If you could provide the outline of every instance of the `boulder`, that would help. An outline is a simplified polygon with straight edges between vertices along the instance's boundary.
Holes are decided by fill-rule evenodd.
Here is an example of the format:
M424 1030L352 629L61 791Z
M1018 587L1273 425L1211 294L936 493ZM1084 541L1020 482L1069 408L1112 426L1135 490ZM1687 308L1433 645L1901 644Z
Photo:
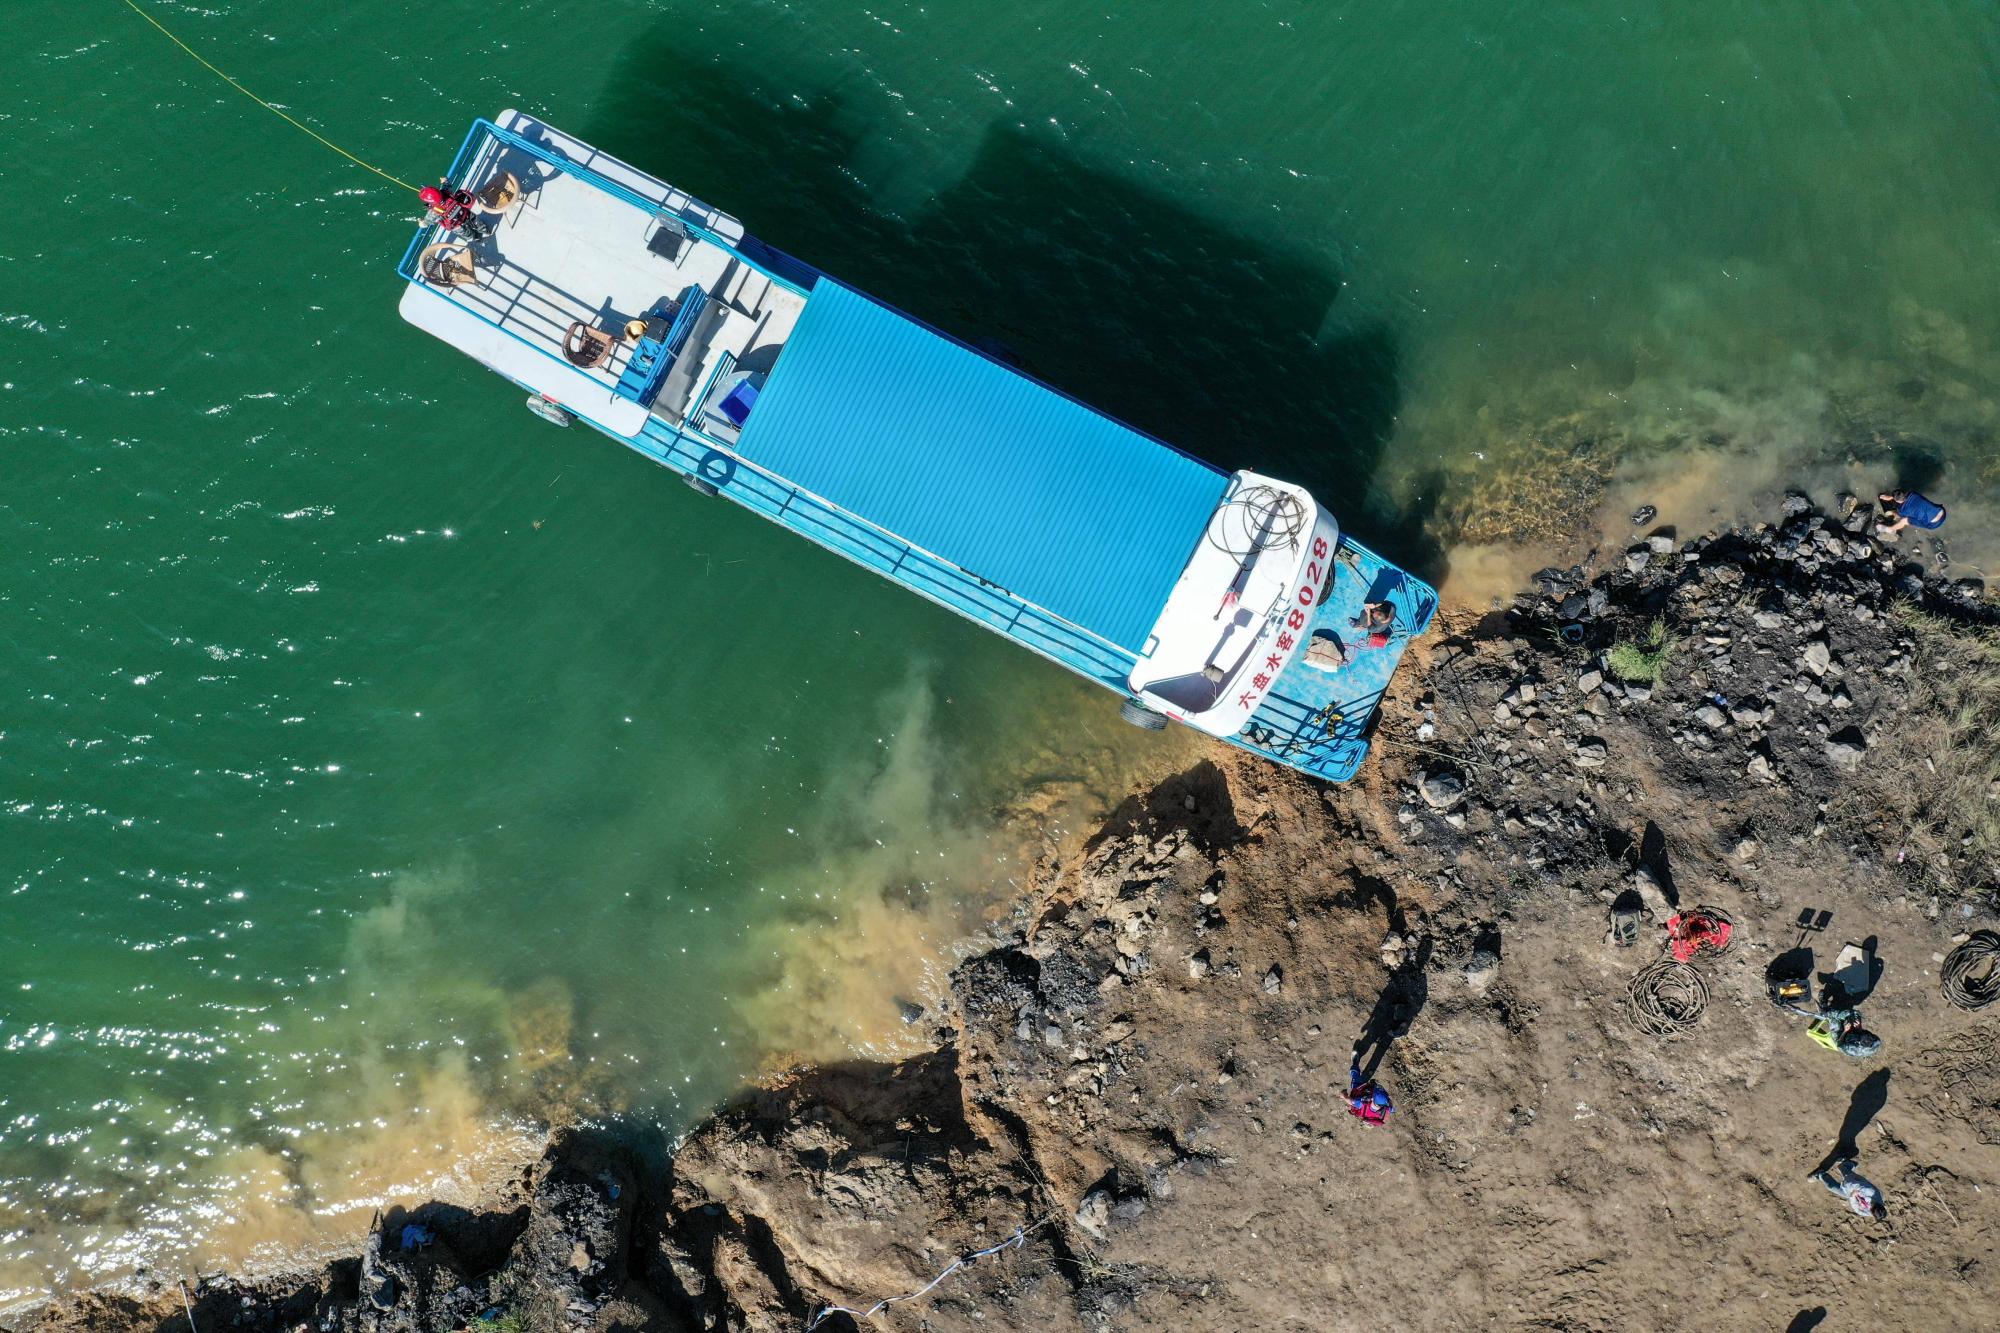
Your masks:
M1831 649L1827 641L1822 637L1816 637L1806 644L1802 657L1805 667L1815 676L1824 675L1831 663Z
M1106 1229L1111 1217L1113 1202L1111 1194L1106 1190L1099 1188L1090 1191L1084 1198L1075 1214L1076 1226L1097 1240L1105 1239Z
M1419 783L1419 792L1425 803L1433 809L1442 811L1452 809L1465 798L1465 781L1459 774L1447 770L1425 775Z
M1858 771L1862 764L1867 747L1867 742L1858 728L1848 727L1827 738L1823 749L1828 758L1837 768L1850 773Z
M1727 723L1728 719L1720 708L1711 703L1702 705L1694 711L1694 719L1711 730L1719 730Z
M1585 737L1576 743L1573 758L1577 767L1589 769L1601 767L1605 763L1608 753L1608 747L1602 739L1594 737Z
M1758 725L1769 722L1775 711L1772 705L1766 701L1753 701L1745 700L1733 704L1729 710L1729 717L1740 726Z
M1628 887L1637 894L1646 910L1656 919L1663 920L1672 913L1672 907L1654 872L1647 866L1641 865L1634 870L1628 880Z
M1545 567L1531 576L1530 583L1551 597L1561 597L1574 589L1581 580L1581 571L1577 569L1564 570L1553 567Z

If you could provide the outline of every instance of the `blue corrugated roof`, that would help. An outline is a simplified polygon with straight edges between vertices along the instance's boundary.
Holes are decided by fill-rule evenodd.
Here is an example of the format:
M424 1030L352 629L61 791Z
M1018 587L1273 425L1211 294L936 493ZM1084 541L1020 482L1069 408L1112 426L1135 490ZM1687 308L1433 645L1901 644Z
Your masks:
M744 429L736 451L751 462L1110 641L1137 652L1224 490L1226 475L1112 420L829 278L815 286Z

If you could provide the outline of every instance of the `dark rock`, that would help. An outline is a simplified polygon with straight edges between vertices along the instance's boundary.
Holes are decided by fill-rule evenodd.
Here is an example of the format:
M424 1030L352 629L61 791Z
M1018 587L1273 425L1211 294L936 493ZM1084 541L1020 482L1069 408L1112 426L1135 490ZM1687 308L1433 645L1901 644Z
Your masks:
M1547 566L1531 576L1530 583L1546 595L1553 597L1563 596L1575 588L1580 579L1575 576L1575 571L1567 571Z
M1136 1194L1120 1198L1112 1205L1111 1215L1114 1220L1123 1223L1135 1222L1146 1212L1148 1205L1146 1198L1141 1195Z
M1643 504L1631 516L1632 526L1639 527L1651 522L1657 517L1658 511L1656 507L1650 504Z
M589 1130L563 1130L532 1176L528 1224L515 1246L511 1263L542 1292L564 1306L596 1309L616 1295L626 1280L626 1257L630 1251L633 1211L637 1197L635 1165L628 1151L608 1137Z

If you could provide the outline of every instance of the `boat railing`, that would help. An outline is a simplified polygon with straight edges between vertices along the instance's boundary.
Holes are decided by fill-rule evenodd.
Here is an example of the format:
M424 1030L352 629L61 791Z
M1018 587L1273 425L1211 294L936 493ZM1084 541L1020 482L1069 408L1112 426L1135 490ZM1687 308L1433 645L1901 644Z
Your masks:
M500 263L483 270L480 284L456 287L451 290L460 304L476 312L497 311L496 325L505 329L511 322L536 329L546 337L550 346L560 347L570 324L579 319L587 319L595 315L595 308L568 291L501 257Z
M514 148L557 170L576 177L657 217L661 204L483 118L476 120L455 156L447 180L454 182L468 181L479 161L498 146ZM507 317L534 283L547 283L547 279L529 273L515 294L515 301L496 318L481 303L467 298L453 301L463 310L557 364L569 365L552 347L559 347L565 326L553 329L549 343L541 343L508 326ZM791 292L804 297L806 288L759 263L707 228L681 215L677 222L690 236L719 247L753 271ZM428 287L418 269L418 258L430 238L440 229L428 218L417 229L397 270L406 281ZM694 313L685 303L676 320L686 318L690 327ZM433 294L450 301L452 293L433 288ZM660 357L661 366L671 366L672 355ZM546 284L559 295L570 297L552 284Z
M859 564L890 577L935 602L1008 635L1042 655L1118 689L1137 659L1132 653L780 477L757 467L705 434L674 427L654 416L634 446L678 471L730 492L734 499Z
M643 195L524 136L483 118L477 120L453 165L451 180L456 181L489 149L484 144L475 149L474 142L482 134L498 144L516 149L558 171L576 178L639 209L650 217L661 214L662 202ZM726 239L680 212L674 216L680 227L694 239L715 246L772 281L802 297L808 293L806 288L763 265Z

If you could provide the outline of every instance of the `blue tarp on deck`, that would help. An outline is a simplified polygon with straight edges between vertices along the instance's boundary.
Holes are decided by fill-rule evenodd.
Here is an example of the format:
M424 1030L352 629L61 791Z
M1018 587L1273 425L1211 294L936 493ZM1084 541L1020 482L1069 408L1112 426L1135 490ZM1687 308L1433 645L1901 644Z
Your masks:
M741 434L738 454L820 497L1136 654L1224 490L1228 477L971 350L829 278L814 288Z

